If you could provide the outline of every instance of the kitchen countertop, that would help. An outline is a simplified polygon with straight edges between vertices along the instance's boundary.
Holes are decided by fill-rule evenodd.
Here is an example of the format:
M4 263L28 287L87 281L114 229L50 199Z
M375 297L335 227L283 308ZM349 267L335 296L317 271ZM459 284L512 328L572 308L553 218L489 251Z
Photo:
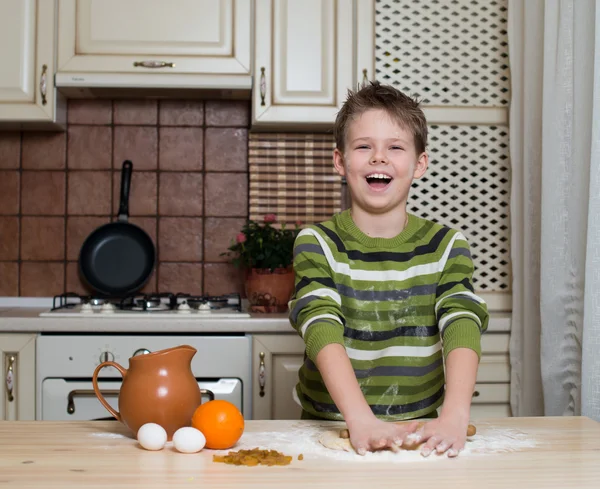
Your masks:
M40 312L48 311L48 307L0 307L0 332L45 333L62 332L85 333L102 333L106 332L119 333L247 333L282 333L297 334L288 321L288 313L274 314L264 314L250 313L250 317L244 317L228 319L220 318L214 319L192 315L183 315L165 320L155 317L151 318L141 315L134 318L81 317L39 317ZM510 313L493 313L490 319L488 332L510 332Z
M195 315L183 315L165 320L155 317L151 318L141 315L131 318L83 317L79 316L66 318L62 317L39 317L40 313L47 311L49 307L7 307L0 309L0 332L84 332L147 333L158 332L162 333L173 332L183 333L188 332L198 333L207 332L238 333L284 333L297 334L290 325L287 313L277 314L264 314L250 313L250 317L244 317L227 319L221 318L212 319Z
M467 444L467 448L455 459L434 455L424 458L416 451L369 453L364 458L352 453L327 450L316 441L320 433L333 427L339 428L344 423L313 421L247 421L244 434L233 450L249 447L275 449L294 457L288 466L234 466L212 462L214 451L205 449L195 454L181 454L169 446L153 453L140 448L124 426L116 421L58 422L40 421L0 422L0 487L57 488L81 487L124 488L129 487L162 488L172 486L178 487L311 488L399 487L416 488L439 487L469 489L493 488L598 489L600 481L600 424L584 417L541 417L537 418L509 418L476 420L477 433ZM301 452L305 459L297 460Z

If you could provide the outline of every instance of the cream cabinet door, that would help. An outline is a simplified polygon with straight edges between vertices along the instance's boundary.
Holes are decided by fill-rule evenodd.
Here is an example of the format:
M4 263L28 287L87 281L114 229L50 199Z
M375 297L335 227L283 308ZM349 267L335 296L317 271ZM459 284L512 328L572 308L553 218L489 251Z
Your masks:
M234 74L249 74L251 69L251 14L252 2L248 0L59 0L59 36L58 73L113 73Z
M55 23L56 4L55 0L3 0L0 4L0 58L2 66L0 70L0 126L13 125L17 127L22 123L53 122L57 121L57 109L53 79L55 67Z
M345 99L349 88L355 88L364 77L373 78L374 40L374 3L370 0L256 0L253 103L252 120L253 126L266 128L303 126L331 126L338 111Z
M35 335L27 334L10 334L0 334L0 366L2 370L2 380L0 384L0 420L35 420Z
M304 342L300 337L293 334L281 334L279 335L254 335L253 340L253 419L300 419L301 408L293 399L292 392L298 381L298 371L303 362L304 348Z

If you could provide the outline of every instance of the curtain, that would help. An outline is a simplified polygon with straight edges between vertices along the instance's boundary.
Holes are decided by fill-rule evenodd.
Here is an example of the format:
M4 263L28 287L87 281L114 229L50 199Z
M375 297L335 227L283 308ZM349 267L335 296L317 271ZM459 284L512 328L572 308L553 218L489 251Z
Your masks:
M600 49L595 30L596 19L600 12L600 0L509 0L508 37L511 72L510 143L511 169L511 258L513 274L513 315L510 347L511 367L511 408L515 416L584 414L600 421L600 362L592 355L600 346L600 225L599 216L600 131L596 122L600 117L600 65L597 60Z

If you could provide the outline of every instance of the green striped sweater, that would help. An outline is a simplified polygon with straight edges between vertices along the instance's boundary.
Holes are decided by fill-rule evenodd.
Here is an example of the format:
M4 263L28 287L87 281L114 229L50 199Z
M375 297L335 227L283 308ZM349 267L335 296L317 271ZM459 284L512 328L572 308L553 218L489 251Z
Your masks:
M363 393L374 414L381 419L392 420L407 419L431 415L442 403L444 395L444 359L453 348L462 347L473 349L480 357L480 336L487 328L489 318L485 302L473 292L472 280L473 266L467 241L460 232L410 214L406 228L394 238L371 238L359 230L347 210L333 216L331 220L305 228L298 235L294 247L295 292L290 302L290 322L306 343L305 361L300 369L296 393L304 411L324 419L341 420L342 416L329 394L314 362L318 352L327 344L336 343L344 345Z

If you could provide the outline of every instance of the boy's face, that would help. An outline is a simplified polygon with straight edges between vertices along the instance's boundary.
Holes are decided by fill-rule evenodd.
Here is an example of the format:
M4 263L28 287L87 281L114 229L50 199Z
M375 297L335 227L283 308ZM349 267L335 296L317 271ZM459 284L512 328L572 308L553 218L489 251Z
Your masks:
M345 176L352 196L352 204L371 214L383 214L405 206L413 179L421 177L427 169L428 159L426 152L417 155L412 134L393 121L385 111L378 109L373 109L363 113L349 125L345 151L343 156L337 148L334 152L334 165L340 175Z

